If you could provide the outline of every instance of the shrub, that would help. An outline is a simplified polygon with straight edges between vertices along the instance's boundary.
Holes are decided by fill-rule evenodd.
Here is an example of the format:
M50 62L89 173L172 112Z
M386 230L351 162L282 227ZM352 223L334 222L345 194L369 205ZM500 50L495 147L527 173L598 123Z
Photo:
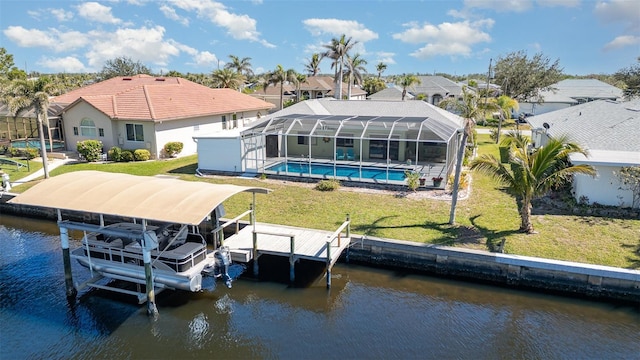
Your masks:
M133 157L135 161L146 161L150 159L150 153L148 150L144 149L136 149L133 153Z
M459 189L461 190L466 189L469 183L468 171L463 170L460 175ZM451 174L448 179L448 183L452 186L453 186L455 177L455 174Z
M102 142L98 140L86 140L77 142L77 149L78 153L82 155L87 161L92 162L98 161L101 157L103 146Z
M163 149L167 157L173 157L180 153L183 149L183 143L181 142L169 142L164 145Z
M134 160L134 156L132 152L128 150L123 150L121 156L121 160L119 161L126 162L130 162Z
M108 159L116 162L121 161L122 153L122 149L116 146L113 146L108 152Z
M11 156L14 157L18 157L22 155L21 149L15 147L11 147L9 150Z
M9 147L6 145L0 145L0 154L7 154L5 153L9 152Z
M23 156L30 160L39 156L40 156L40 150L35 148L25 148L27 149L23 149Z
M340 187L340 183L338 180L334 179L330 179L328 180L322 180L317 183L315 189L321 191L332 191L336 190Z
M267 178L267 174L263 173L261 173L259 178L262 180L268 179Z
M416 191L420 184L420 175L418 172L412 171L408 171L408 169L405 173L406 182L409 189L413 191Z

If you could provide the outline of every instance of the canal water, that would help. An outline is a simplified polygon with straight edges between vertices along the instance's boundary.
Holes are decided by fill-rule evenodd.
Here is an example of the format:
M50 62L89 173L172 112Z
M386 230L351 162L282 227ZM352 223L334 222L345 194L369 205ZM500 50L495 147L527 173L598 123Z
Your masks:
M0 359L7 359L273 359L393 359L640 359L640 309L627 305L619 305L546 295L347 264L339 264L333 269L332 290L327 290L323 278L305 288L291 288L282 283L239 279L231 290L221 285L212 293L163 292L157 296L159 316L155 321L146 316L146 306L137 304L131 297L94 290L80 295L75 303L69 304L65 297L63 269L58 230L55 223L0 215ZM73 267L76 282L86 280L89 272L74 262ZM80 243L73 240L72 248Z

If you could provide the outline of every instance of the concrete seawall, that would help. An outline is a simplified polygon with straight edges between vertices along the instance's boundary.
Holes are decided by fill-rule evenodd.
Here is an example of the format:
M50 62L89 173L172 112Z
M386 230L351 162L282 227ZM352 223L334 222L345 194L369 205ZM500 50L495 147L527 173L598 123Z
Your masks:
M363 237L352 235L352 242L347 254L348 260L375 266L394 267L471 280L478 280L515 287L534 289L571 295L577 295L604 300L618 300L629 301L640 304L640 271L611 267L505 254L451 247L437 246L397 240Z
M497 253L452 247L437 246L398 240L366 237L352 234L351 244L348 251L344 255L348 260L372 266L392 267L470 280L478 280L506 286L553 292L602 300L621 300L640 304L640 271L579 263ZM51 209L12 205L5 202L14 196L6 193L0 198L0 214L9 214L28 217L57 220L56 210ZM98 216L94 214L75 214L75 216L64 216L73 220L94 223L98 223ZM104 218L108 223L123 220Z

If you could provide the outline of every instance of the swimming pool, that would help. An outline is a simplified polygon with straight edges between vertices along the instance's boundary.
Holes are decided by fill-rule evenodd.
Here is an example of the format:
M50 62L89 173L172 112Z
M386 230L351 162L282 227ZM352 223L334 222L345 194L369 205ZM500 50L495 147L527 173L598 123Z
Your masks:
M36 148L40 149L40 143L39 139L32 139L27 141L23 140L15 140L11 141L11 146L18 148L25 148L29 147ZM58 141L53 141L53 150L64 150L64 142ZM45 147L47 151L51 151L49 140L45 140Z
M404 182L406 177L403 170L369 167L364 167L341 165L334 166L329 164L298 162L284 162L272 166L266 169L267 172L289 175L320 177L327 178L340 177L355 181L372 181L377 182L396 181L400 181Z

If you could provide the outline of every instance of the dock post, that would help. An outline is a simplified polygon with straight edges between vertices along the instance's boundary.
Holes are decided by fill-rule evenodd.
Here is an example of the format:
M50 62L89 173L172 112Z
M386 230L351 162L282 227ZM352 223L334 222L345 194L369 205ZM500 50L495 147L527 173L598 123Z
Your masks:
M348 213L347 216L346 221L348 222L347 224L346 231L346 235L349 239L350 237L350 216Z
M69 244L68 230L66 227L60 226L60 236L63 255L63 263L64 267L65 279L66 292L67 300L75 300L76 294L77 296L77 291L73 283L73 278L72 274Z
M252 234L253 236L253 274L256 278L259 274L258 259L257 238L257 234L255 230L254 230Z
M250 216L250 225L254 226L255 224L255 212L253 204L250 204L250 207L249 207L251 211ZM254 195L255 197L255 194Z
M290 282L293 284L295 280L295 255L294 257L295 251L295 236L291 236L290 239L290 255L289 259L290 267Z
M331 241L327 241L327 262L326 279L326 283L327 289L330 289L331 285Z
M153 242L148 236L146 229L146 220L142 220L143 229L142 248L145 273L146 286L147 298L147 311L148 315L156 317L158 315L158 311L155 302L155 293L153 281L153 275L151 257L151 253Z

